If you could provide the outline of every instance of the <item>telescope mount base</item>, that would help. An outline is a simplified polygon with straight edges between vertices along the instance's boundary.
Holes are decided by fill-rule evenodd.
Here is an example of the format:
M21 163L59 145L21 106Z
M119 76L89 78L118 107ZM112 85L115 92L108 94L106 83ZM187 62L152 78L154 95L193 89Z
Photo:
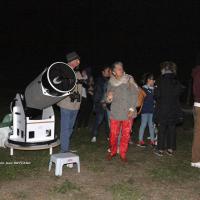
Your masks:
M58 139L53 142L54 143L45 144L35 145L37 144L29 145L31 144L26 145L22 145L16 144L9 142L9 139L5 144L5 146L9 148L10 148L10 155L13 156L14 154L14 149L19 150L32 150L30 151L36 150L40 150L49 149L49 153L51 156L53 152L53 148L58 146L60 145L60 141Z

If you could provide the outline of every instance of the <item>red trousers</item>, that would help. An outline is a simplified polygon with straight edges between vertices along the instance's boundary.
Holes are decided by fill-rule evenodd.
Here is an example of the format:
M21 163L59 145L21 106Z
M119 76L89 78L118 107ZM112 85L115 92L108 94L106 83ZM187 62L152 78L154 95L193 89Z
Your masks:
M128 145L129 143L131 130L133 122L133 120L131 119L121 121L112 119L110 121L110 144L111 156L115 156L117 153L118 141L118 137L121 129L120 151L120 154L121 158L126 158L126 154L128 149Z

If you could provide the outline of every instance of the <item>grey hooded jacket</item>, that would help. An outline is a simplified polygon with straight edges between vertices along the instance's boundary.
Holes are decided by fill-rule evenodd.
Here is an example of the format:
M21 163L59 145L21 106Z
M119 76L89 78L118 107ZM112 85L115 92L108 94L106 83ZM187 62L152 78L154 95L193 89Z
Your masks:
M130 109L136 110L138 95L138 87L133 78L133 77L127 74L124 74L122 78L119 80L112 76L111 77L109 81L107 91L108 93L111 92L113 93L113 98L111 104L111 110L110 117L111 119L120 120L127 120L128 118L128 113Z

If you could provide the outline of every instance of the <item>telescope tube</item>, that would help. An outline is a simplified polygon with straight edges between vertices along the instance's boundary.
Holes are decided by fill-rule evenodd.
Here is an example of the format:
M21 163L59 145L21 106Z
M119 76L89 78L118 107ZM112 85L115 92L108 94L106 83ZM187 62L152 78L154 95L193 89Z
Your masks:
M51 65L51 66L47 68L33 81L26 87L25 92L25 97L26 107L38 109L42 110L43 109L53 105L60 101L67 96L71 94L71 93L74 89L77 81L76 76L74 71L70 66L63 62L56 62Z

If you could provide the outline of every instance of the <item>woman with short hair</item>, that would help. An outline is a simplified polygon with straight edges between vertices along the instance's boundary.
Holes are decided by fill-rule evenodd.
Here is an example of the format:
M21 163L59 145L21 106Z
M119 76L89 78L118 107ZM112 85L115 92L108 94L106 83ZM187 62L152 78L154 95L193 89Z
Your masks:
M111 102L110 115L110 151L111 151L108 155L107 159L110 160L117 154L118 138L121 129L121 134L120 147L119 151L121 160L127 163L126 152L127 154L129 140L132 127L133 119L136 117L137 113L136 109L138 93L138 89L133 77L129 75L124 72L123 64L120 62L115 62L113 65L113 73L109 81L107 91L107 102Z

